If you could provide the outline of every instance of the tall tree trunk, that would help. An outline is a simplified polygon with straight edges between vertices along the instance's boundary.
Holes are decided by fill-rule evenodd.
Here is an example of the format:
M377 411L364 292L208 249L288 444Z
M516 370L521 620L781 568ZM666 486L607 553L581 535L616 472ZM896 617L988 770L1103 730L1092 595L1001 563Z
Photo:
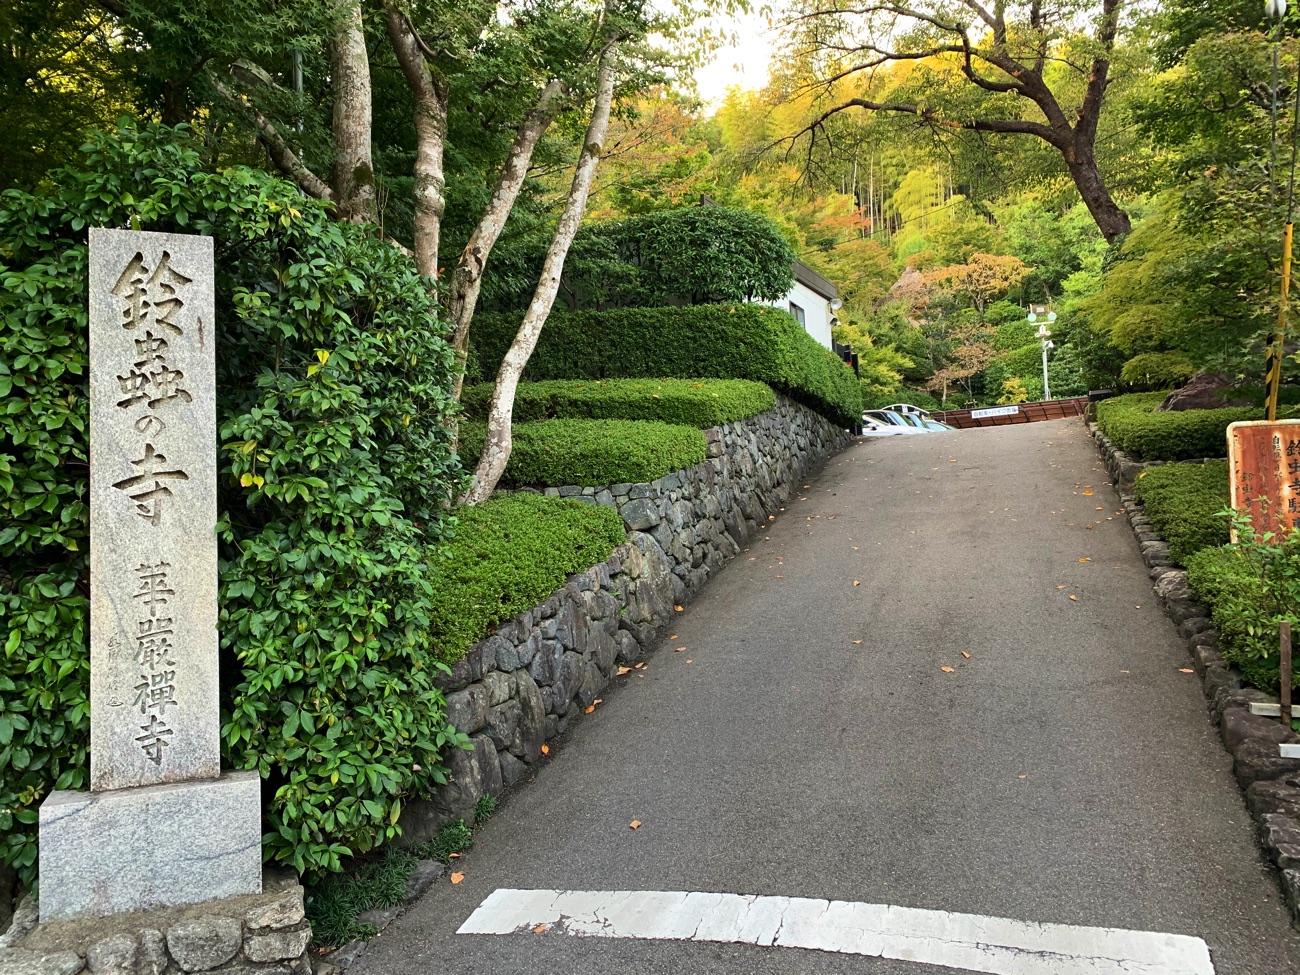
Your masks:
M444 79L435 75L426 61L423 46L407 16L392 1L385 2L386 27L392 45L414 99L414 124L417 141L416 158L413 165L415 214L413 222L415 263L419 272L432 280L439 276L439 254L441 221L445 210L445 181L443 160L447 129L448 89Z
M331 180L340 218L356 223L378 223L378 216L372 157L372 99L370 71L359 0L336 0L340 15L340 23L332 44L331 65L334 104L332 121L336 155Z
M1064 152L1067 168L1082 198L1097 226L1108 243L1114 243L1118 237L1128 233L1131 229L1131 222L1127 213L1116 204L1103 180L1098 168L1093 145L1076 134L1072 144Z
M536 146L558 112L565 85L553 79L542 91L535 105L520 123L489 203L462 252L450 283L449 314L454 329L452 343L458 358L452 398L459 401L463 386L470 323L475 312L487 259L502 231L524 183Z
M464 504L477 504L487 499L495 489L506 467L512 448L512 411L517 385L536 344L559 289L564 263L585 209L590 188L607 133L614 90L614 59L617 43L611 42L602 51L599 64L596 96L581 155L576 167L571 188L545 259L541 276L528 309L499 369L489 410L487 433L482 452L470 486L461 499Z

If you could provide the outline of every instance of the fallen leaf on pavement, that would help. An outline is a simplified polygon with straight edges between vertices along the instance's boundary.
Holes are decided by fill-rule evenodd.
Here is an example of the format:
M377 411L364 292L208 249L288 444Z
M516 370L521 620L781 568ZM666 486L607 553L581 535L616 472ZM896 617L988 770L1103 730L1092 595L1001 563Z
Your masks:
M969 652L965 651L961 651L962 656L966 659L970 659L972 655Z
M1120 670L1120 673L1124 674L1128 674L1131 672L1128 670L1122 670L1124 669Z
M852 641L854 645L859 645L863 642L861 639L857 640Z
M462 857L462 853L450 853L448 855L450 859L458 859Z
M674 605L674 610L677 612L683 612L684 608L680 605Z
M539 934L544 932L548 929L549 925L545 923L542 923L532 928L532 933Z
M685 651L686 647L684 646L680 646L676 648L674 652L678 652L679 653Z
M1082 492L1083 496L1092 496L1094 492L1093 492L1089 490L1084 490L1086 491Z
M673 634L669 636L669 640L674 640L678 638L678 634Z
M617 675L621 676L625 675L631 671L631 667L621 666L617 669Z
M593 713L595 709L595 705L591 705L586 708L584 713L588 714Z
M856 546L851 547L854 551L858 551L860 547Z
M633 666L639 670L645 669L646 665L643 661L638 663Z
M1059 585L1055 588L1057 588L1057 590L1062 590L1068 587L1065 585Z
M541 747L541 751L543 755L549 754L549 746L543 744Z
M782 575L776 575L775 578L778 579L782 579L785 577Z
M1077 601L1077 596L1075 595L1070 595L1068 598L1072 601Z
M635 830L640 828L642 824L640 820L634 820L629 823L629 828Z
M1027 775L1023 774L1017 776L1018 779L1023 780L1027 778Z
M1081 563L1086 563L1091 562L1090 558L1083 557L1085 558L1080 558L1078 561Z
M1189 674L1194 673L1194 670L1191 668L1179 668L1179 672L1182 673Z
M940 668L942 672L947 673L951 673L955 672L955 668L945 665Z
M852 585L856 587L861 585L859 580L854 580Z
M692 664L694 660L690 659L686 659L685 662L687 664Z
M450 882L454 885L460 884L464 879L464 873L460 872L455 872L450 875Z

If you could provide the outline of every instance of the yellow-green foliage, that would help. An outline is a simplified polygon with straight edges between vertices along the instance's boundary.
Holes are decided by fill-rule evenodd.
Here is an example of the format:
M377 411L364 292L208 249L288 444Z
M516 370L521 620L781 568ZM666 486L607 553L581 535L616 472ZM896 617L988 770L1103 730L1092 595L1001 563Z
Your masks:
M532 421L561 418L651 420L692 426L703 429L747 418L773 408L776 401L774 392L766 384L742 380L700 379L611 379L607 380L555 380L521 383L517 390L513 410L514 421ZM485 419L494 385L483 383L465 389L462 398L462 406L467 415L476 419Z
M614 509L528 493L497 494L483 504L456 510L458 525L454 540L432 560L432 641L439 659L449 664L461 659L467 650L488 636L492 626L535 606L564 584L567 576L603 562L626 537L621 519Z
M585 486L648 482L671 472L700 464L706 457L705 439L697 427L646 421L559 419L512 425L512 451L502 481L504 486L527 487L578 485ZM480 454L486 430L485 423L465 423L461 440L462 456L474 457Z

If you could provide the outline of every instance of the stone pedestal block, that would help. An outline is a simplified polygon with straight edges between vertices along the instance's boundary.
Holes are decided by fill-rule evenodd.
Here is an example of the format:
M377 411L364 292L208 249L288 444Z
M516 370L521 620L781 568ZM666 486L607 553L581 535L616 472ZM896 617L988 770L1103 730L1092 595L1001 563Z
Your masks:
M59 791L50 794L40 808L40 916L42 922L196 903L211 899L261 893L260 779L255 771L227 772L216 780L177 783L98 793Z

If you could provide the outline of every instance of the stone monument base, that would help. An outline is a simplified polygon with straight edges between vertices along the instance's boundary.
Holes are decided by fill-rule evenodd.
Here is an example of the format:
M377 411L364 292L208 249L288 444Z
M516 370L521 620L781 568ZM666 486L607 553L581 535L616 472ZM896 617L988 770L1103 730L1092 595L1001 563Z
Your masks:
M304 913L304 891L293 874L268 872L264 893L98 918L84 918L36 924L37 907L29 901L18 910L11 929L0 935L0 975L74 975L87 969L95 975L158 975L202 972L206 975L311 975L311 959L307 950L312 934Z
M47 796L40 809L39 836L40 914L41 922L127 913L262 892L262 859L260 779L256 771L225 772L217 780L193 781L97 793L57 791Z

